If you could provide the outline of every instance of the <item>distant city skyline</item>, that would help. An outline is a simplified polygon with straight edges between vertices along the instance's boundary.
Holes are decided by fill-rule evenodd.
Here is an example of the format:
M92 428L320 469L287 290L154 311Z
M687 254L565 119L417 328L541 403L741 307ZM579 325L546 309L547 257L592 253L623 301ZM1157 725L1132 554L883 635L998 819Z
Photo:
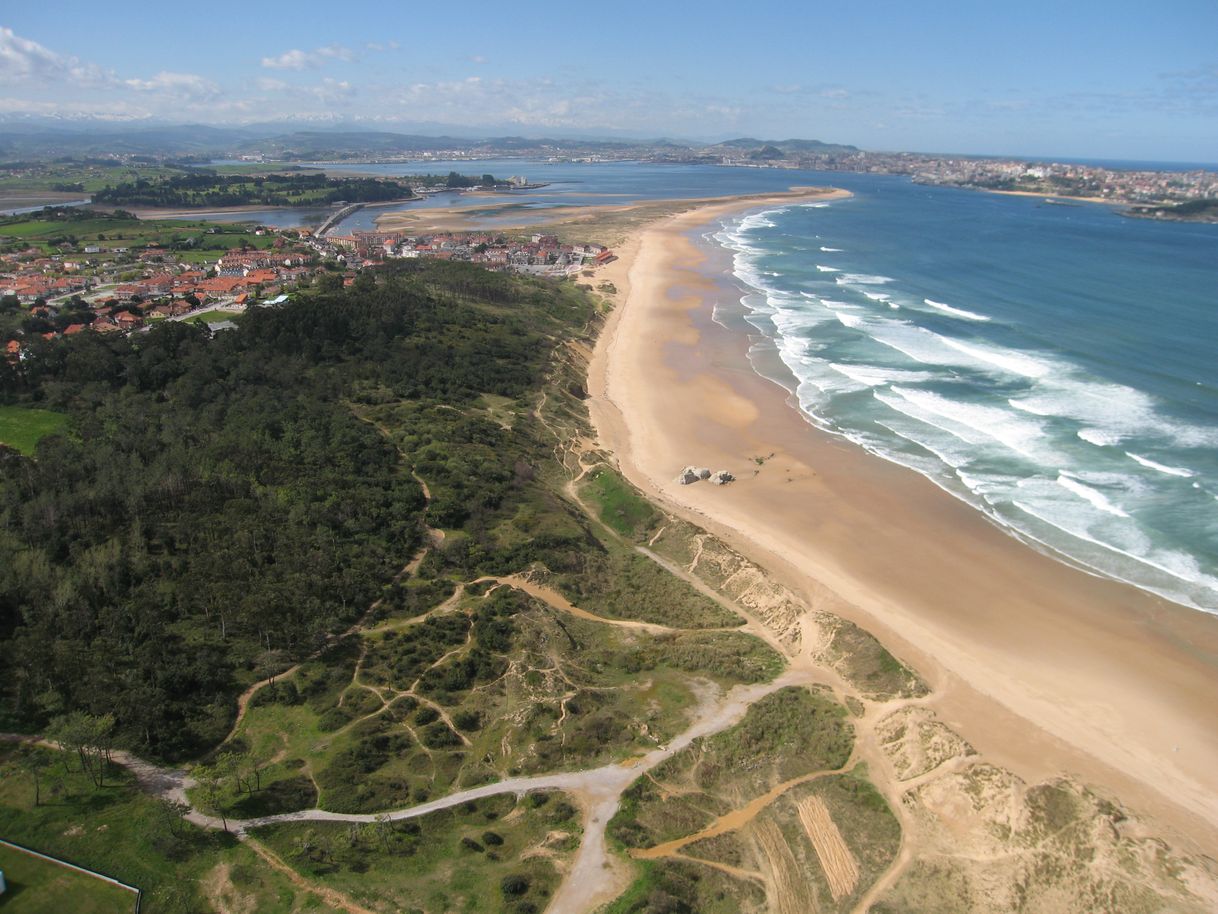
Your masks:
M1015 5L874 3L803 9L766 0L748 5L709 2L683 9L671 4L520 8L482 3L417 6L358 3L329 8L324 17L296 4L216 2L188 9L141 3L107 7L73 2L23 6L0 13L0 115L220 124L290 120L324 123L350 122L387 130L465 130L561 135L592 134L718 140L733 136L813 138L871 149L1023 156L1218 162L1218 3L1187 0L1158 4L1151 19L1143 5L1117 1L1098 8L1034 2Z

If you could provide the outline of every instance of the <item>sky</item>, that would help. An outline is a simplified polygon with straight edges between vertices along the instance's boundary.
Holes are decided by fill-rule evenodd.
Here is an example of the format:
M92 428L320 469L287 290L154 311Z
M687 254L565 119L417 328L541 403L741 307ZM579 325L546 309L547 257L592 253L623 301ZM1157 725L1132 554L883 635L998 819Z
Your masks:
M363 2L319 5L262 0L183 4L26 1L0 8L0 114L210 124L271 122L354 123L401 132L469 128L534 136L612 135L712 140L741 136L818 139L884 150L1218 163L1218 0L953 2L711 0L552 4Z

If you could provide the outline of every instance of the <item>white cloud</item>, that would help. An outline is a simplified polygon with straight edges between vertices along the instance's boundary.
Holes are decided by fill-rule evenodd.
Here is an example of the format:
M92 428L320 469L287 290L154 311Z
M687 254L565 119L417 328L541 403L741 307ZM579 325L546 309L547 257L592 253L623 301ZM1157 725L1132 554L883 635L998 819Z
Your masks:
M355 55L351 49L340 45L329 45L309 51L292 49L274 57L263 57L260 66L270 69L295 70L313 69L321 67L333 60L352 61Z
M400 46L397 41L392 40L387 42L367 42L364 46L367 50L375 52L382 52L386 51L397 50Z
M336 102L354 96L357 90L347 81L339 81L327 77L319 84L309 88L309 92L320 102L324 104Z
M0 84L12 84L36 81L51 81L68 80L80 83L108 82L112 77L94 65L84 64L75 58L59 54L32 40L16 35L10 27L0 27Z
M124 85L139 92L150 92L191 101L201 101L217 98L220 94L220 88L213 82L197 75L162 71L150 79L146 80L135 78L124 80Z

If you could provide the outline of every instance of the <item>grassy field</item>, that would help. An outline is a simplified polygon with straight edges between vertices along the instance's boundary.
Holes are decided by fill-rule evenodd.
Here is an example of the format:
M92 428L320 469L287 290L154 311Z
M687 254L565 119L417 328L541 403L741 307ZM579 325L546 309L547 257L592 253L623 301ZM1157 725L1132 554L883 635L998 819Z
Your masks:
M67 162L63 163L42 163L25 168L0 170L0 193L9 194L26 192L71 190L87 194L118 184L140 180L155 180L183 174L183 169L152 165L112 165ZM237 165L213 166L208 169L221 174L264 174L295 171L295 167L270 164L249 163Z
M20 764L18 750L0 746L0 834L10 840L97 871L143 889L142 914L196 914L201 911L256 911L260 914L317 914L334 910L305 888L292 884L286 876L267 867L254 852L223 833L203 832L175 818L159 801L140 794L122 769L113 769L105 787L97 790L85 775L70 767L71 759L59 753L43 775L41 804L35 805L32 779ZM85 912L131 911L134 907L129 891L113 897L129 901L126 907L91 908L72 902L46 907L33 907L37 899L32 889L0 903L0 912L63 914ZM15 867L9 879L32 886L34 881ZM0 867L9 873L8 859L0 848Z
M0 443L6 444L27 455L32 454L38 441L45 436L61 432L67 425L68 419L66 415L52 411L11 406L0 406Z
M0 845L0 870L5 874L8 890L0 899L0 909L7 914L59 914L70 911L76 914L130 914L135 908L135 893L102 880Z
M658 518L658 514L649 502L642 497L615 472L607 468L602 468L592 472L581 493L596 505L599 518L614 531L628 538L633 538L650 529Z
M276 241L273 235L256 235L247 224L224 224L195 220L145 220L98 215L90 217L84 210L80 219L49 219L33 214L28 218L14 217L0 220L0 246L13 245L37 247L44 252L69 251L95 245L102 250L96 255L80 255L85 258L109 259L118 248L131 250L156 245L173 249L183 259L189 261L214 260L223 252L243 245L264 250Z
M186 323L212 323L232 319L243 315L244 311L214 310L190 316L184 319Z

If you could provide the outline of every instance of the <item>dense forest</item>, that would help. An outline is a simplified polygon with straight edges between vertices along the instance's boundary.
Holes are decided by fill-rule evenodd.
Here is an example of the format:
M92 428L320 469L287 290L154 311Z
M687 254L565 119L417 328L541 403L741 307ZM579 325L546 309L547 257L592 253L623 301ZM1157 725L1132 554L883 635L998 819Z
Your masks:
M105 188L93 194L93 202L117 206L198 208L249 205L284 206L321 205L336 203L368 203L407 199L413 196L408 182L373 178L331 178L323 173L252 175L220 175L207 170L157 179L141 179Z
M587 322L591 305L577 290L487 272L464 264L406 262L359 278L349 289L311 291L283 307L249 312L236 332L217 334L176 322L130 337L87 334L32 344L29 359L0 365L0 402L69 414L68 434L44 438L31 458L0 445L0 663L6 671L0 727L34 730L74 710L115 717L117 742L160 757L184 757L215 744L231 724L234 697L245 683L315 652L361 617L421 543L425 502L415 471L429 481L431 524L465 531L435 564L515 568L546 540L497 547L484 532L530 484L528 439L462 409L487 395L516 398L536 388L556 339ZM404 430L394 442L361 415L361 404L400 402Z

